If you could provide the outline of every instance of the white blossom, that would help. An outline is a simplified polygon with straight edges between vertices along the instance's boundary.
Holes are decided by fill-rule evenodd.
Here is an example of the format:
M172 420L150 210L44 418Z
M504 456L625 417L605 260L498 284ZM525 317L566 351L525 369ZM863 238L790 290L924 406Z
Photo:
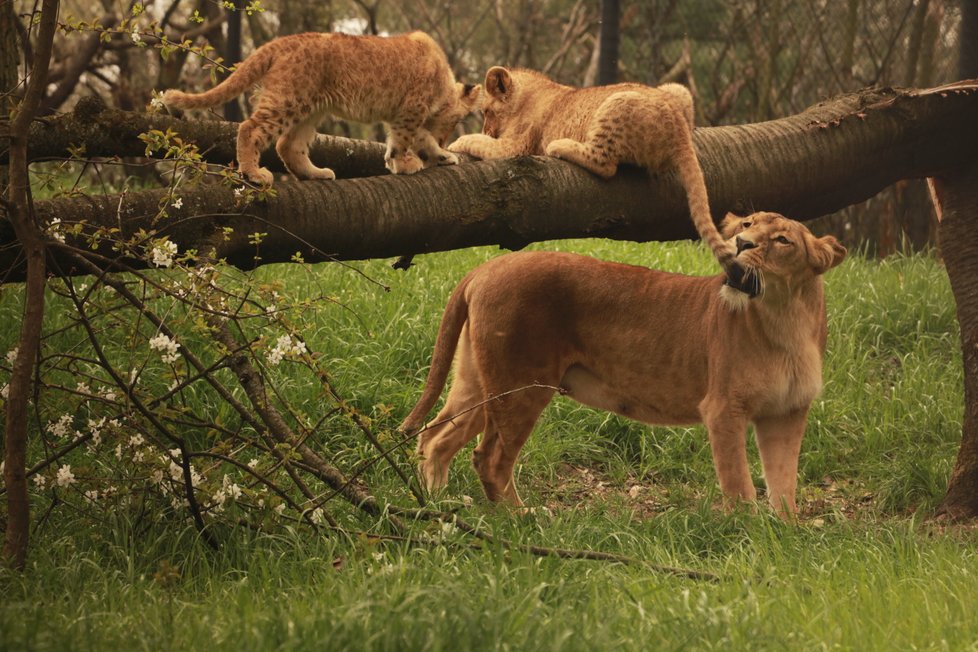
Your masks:
M168 240L159 240L154 245L150 251L150 262L157 267L170 267L174 261L174 257L178 252L178 247L176 243Z
M53 436L60 437L66 437L69 433L73 418L71 414L64 414L56 421L49 422L46 428L47 432Z
M280 516L283 514L286 507L285 503L278 503L274 508L275 513Z
M99 491L92 489L94 490L85 491L84 496L87 500L94 503L98 500L99 496Z
M182 198L178 197L172 201L170 205L174 209L178 209L182 208L183 202Z
M19 347L15 347L6 353L6 359L9 365L13 365L16 361L19 351Z
M151 350L159 350L162 354L162 361L165 363L174 363L178 358L177 351L180 346L178 343L171 339L163 333L159 333L158 335L149 340L149 345Z
M143 43L141 36L138 30L138 26L135 26L132 31L130 35L132 42L137 45L142 45Z
M150 101L150 106L152 110L157 111L161 111L165 105L161 97L154 95Z
M65 243L65 237L61 229L61 222L60 218L54 218L49 224L46 231L53 239L63 244Z
M310 517L310 521L314 524L318 525L322 523L324 519L324 513L322 509L318 507L311 511Z
M42 474L38 473L33 476L33 482L35 486L38 490L43 490L46 486L46 477Z
M1 398L5 400L8 398L9 394L9 384L4 384L0 389L0 398Z
M259 461L257 458L252 458L247 464L248 468L254 469L258 467Z
M71 470L70 465L64 465L58 469L56 476L56 484L61 487L67 487L74 483L77 480Z
M268 360L270 364L277 365L281 360L287 356L299 356L307 351L305 343L297 340L290 335L282 335L277 339L276 344L268 353Z
M244 186L240 186L242 187L238 187L233 190L233 195L236 199L241 197L242 193L244 192L245 188Z

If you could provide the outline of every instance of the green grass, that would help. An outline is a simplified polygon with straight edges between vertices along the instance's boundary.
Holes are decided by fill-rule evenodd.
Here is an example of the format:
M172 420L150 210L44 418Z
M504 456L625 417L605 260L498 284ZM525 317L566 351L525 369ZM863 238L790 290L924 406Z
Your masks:
M681 566L718 574L720 582L708 583L665 575L639 565L538 558L488 545L472 549L463 534L447 533L445 546L419 546L354 537L318 538L305 529L272 536L240 531L222 533L223 548L214 553L181 521L136 530L124 515L109 525L92 526L81 513L61 507L35 529L28 571L0 574L0 650L495 649L586 650L600 649L976 649L978 626L969 604L978 591L978 537L972 528L945 529L926 523L926 515L941 499L960 439L962 371L953 300L941 264L928 255L914 255L873 262L853 257L827 276L830 328L824 391L813 407L801 459L800 498L804 516L800 524L783 524L764 511L727 514L714 508L719 494L702 428L652 428L558 400L547 411L526 447L516 476L526 501L552 510L523 517L486 504L465 451L456 459L446 496L476 498L462 513L496 535L524 543L615 552L653 564ZM282 282L291 297L331 295L339 304L302 317L309 348L322 354L341 392L383 428L397 425L420 393L441 309L450 290L465 271L499 251L478 249L419 257L410 272L395 272L383 260L354 265L390 291L341 266L268 266L254 275ZM689 273L709 273L714 264L704 248L689 243L640 245L596 240L540 245ZM317 386L286 382L293 404L314 414L321 399ZM407 504L392 473L379 466L367 477L372 487ZM368 449L338 430L325 445L346 446L350 461ZM4 323L16 324L17 292L6 289L0 307ZM17 333L0 329L0 347L10 348Z

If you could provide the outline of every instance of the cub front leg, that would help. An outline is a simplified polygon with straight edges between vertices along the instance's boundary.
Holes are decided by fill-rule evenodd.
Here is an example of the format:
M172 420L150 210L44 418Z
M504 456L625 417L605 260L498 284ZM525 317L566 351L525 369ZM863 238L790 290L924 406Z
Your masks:
M427 129L421 128L415 137L414 142L413 149L417 154L418 158L423 162L425 168L441 165L457 165L459 162L457 155L447 150L442 148L434 137Z
M470 134L462 136L449 145L447 149L452 152L468 154L480 159L487 160L517 156L525 153L524 148L516 143L502 139L497 139L484 134Z

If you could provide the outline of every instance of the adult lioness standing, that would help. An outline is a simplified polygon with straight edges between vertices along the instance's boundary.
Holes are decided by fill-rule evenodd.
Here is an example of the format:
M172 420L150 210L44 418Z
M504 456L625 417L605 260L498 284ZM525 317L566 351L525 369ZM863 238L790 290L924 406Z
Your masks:
M692 277L601 261L573 254L544 252L515 253L496 258L470 272L453 292L443 316L423 394L401 428L415 432L438 399L454 359L457 371L443 410L419 436L420 474L429 489L444 487L452 458L469 440L484 432L472 458L489 500L521 504L512 475L516 458L544 408L557 390L582 403L653 424L706 423L720 488L731 499L753 500L756 496L746 457L746 428L753 423L771 504L780 513L794 513L798 457L810 404L819 391L827 330L821 274L843 261L847 251L831 236L815 238L802 224L773 213L760 213L746 218L726 217L724 235L735 236L737 261L759 282L760 296L734 307L720 297L723 276Z
M550 155L571 161L605 178L615 175L619 163L635 164L656 171L674 167L686 192L691 217L699 235L727 271L731 285L753 295L757 288L741 284L741 271L734 262L734 251L725 244L712 220L705 183L692 141L693 119L693 101L688 89L678 84L667 84L657 87L626 83L580 89L558 84L540 73L524 69L507 69L496 65L487 72L484 84L484 133L464 135L449 145L448 150L487 159L524 155Z

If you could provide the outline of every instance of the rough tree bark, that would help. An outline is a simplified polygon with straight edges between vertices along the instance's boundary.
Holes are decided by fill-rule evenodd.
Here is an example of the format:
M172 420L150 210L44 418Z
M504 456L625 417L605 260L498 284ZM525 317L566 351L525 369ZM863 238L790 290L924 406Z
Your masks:
M940 250L946 266L956 304L964 366L964 410L961 448L949 482L947 494L937 512L953 519L978 518L978 157L972 166L950 172L934 180L943 213L939 229Z
M24 313L18 347L10 379L6 406L4 440L4 483L6 488L7 520L1 557L3 562L14 568L22 569L25 565L29 533L30 518L25 469L27 446L27 405L31 390L31 377L39 347L44 304L46 250L42 232L32 218L29 202L29 188L27 146L28 127L37 112L45 88L59 4L57 0L44 0L41 10L35 57L24 98L15 109L9 131L9 183L3 204L7 224L11 226L21 246L25 262L25 286Z

